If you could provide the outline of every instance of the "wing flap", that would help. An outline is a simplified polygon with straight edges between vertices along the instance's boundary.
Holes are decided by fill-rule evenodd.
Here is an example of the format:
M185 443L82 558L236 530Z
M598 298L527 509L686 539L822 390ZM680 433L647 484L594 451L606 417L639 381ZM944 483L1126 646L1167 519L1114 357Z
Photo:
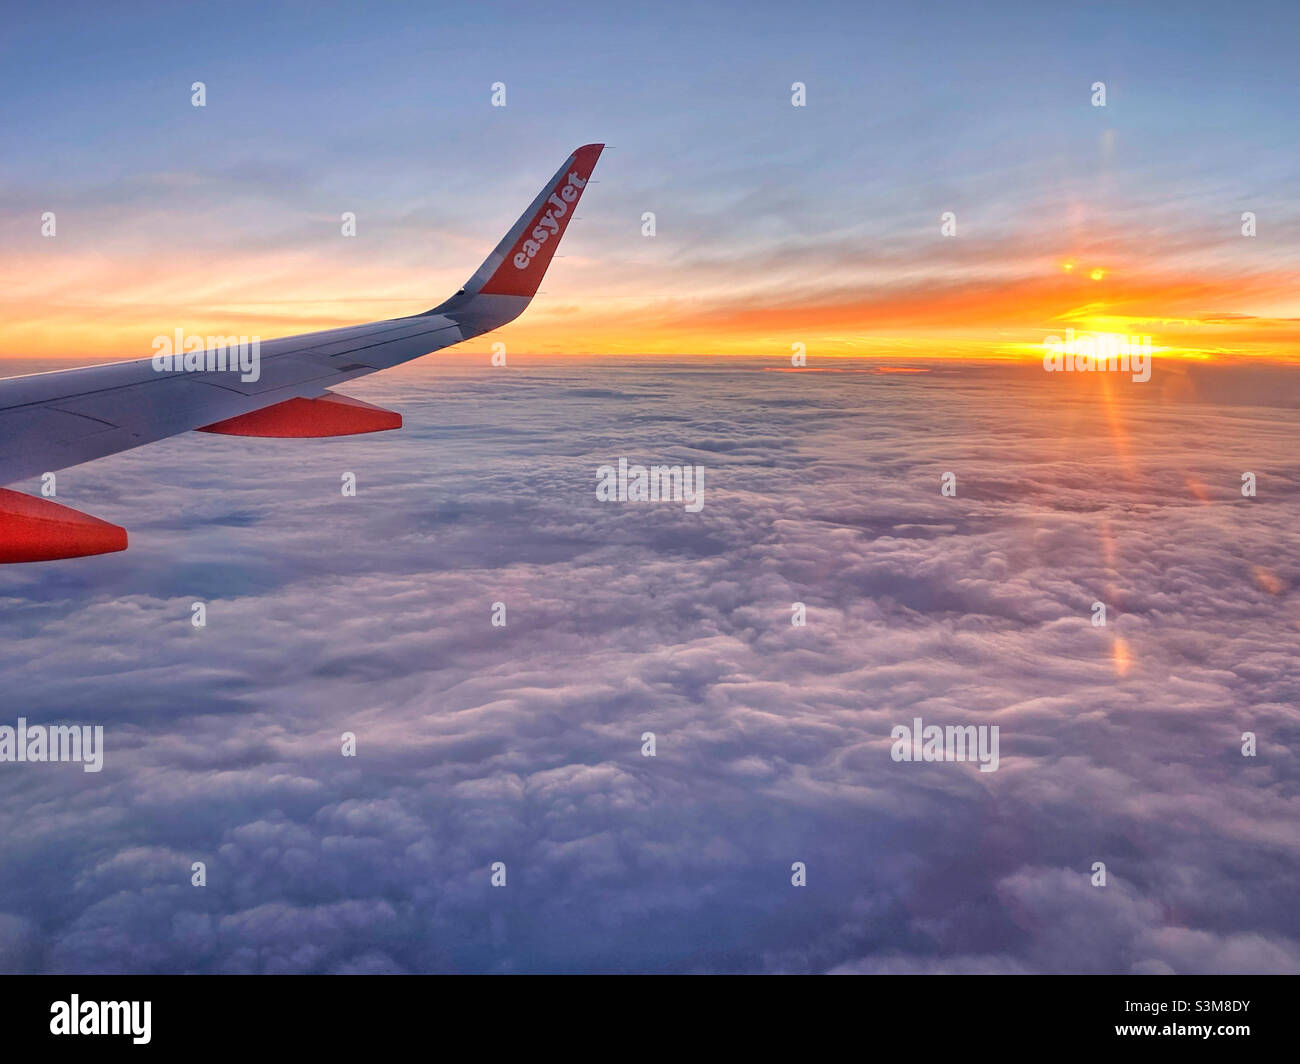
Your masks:
M199 428L203 432L239 436L285 438L317 438L359 434L398 429L403 424L401 414L350 397L328 392L323 396L315 398L293 398L278 404Z
M5 489L0 489L0 563L47 561L122 551L128 546L126 529L57 503Z

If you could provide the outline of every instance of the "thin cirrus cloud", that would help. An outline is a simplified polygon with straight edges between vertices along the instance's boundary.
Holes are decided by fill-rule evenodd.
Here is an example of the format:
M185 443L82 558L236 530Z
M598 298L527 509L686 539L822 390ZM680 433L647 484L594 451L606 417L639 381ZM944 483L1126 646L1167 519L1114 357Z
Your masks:
M1040 342L1045 333L1067 327L1148 334L1158 347L1188 354L1248 354L1286 358L1296 336L1300 271L1269 263L1244 273L1129 251L1118 238L1110 248L1061 243L1054 254L1022 239L982 240L977 251L935 258L942 241L877 254L797 245L755 247L753 273L739 278L712 254L658 266L606 265L593 251L594 238L583 233L548 280L547 291L526 318L501 335L514 349L542 353L647 352L737 354L786 349L796 339L825 354L873 354L901 341L915 353L949 357L955 354L1003 355ZM164 259L139 248L139 234L95 245L70 238L58 248L57 271L45 250L10 254L5 277L6 355L115 357L148 353L151 337L179 326L196 333L233 332L268 337L424 310L464 280L489 243L427 225L404 227L405 251L398 261L371 247L357 257L315 235L283 237L276 247L237 249L217 244L212 251ZM637 292L646 278L660 279L653 299ZM435 268L422 249L440 245ZM816 262L830 258L836 269L818 273Z

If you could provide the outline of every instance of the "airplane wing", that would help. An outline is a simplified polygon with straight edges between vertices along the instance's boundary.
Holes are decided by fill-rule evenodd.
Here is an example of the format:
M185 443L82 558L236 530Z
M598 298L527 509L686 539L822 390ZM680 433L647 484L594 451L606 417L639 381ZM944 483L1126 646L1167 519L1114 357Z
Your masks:
M193 430L239 435L293 437L345 435L401 427L400 415L330 391L337 384L406 362L502 326L520 315L531 301L587 184L604 145L588 144L573 152L462 289L438 306L412 316L262 342L254 372L231 351L205 351L0 379L0 486ZM45 499L0 488L0 562L49 560L126 549L126 532L120 528Z

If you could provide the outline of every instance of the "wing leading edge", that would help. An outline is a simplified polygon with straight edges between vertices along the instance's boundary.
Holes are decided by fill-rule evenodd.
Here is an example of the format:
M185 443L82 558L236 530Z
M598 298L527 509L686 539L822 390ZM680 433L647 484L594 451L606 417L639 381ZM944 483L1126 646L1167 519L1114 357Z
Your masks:
M374 431L400 426L399 417L328 391L347 380L398 365L497 328L517 318L530 302L570 221L602 150L602 144L588 144L572 153L461 290L439 305L421 314L261 342L259 372L253 380L237 367L213 369L156 368L154 358L0 379L0 486L84 462L192 430L205 429L232 434L300 437ZM0 561L38 560L102 552L103 537L86 537L86 543L59 541L59 530L70 527L65 514L38 512L51 502L0 489ZM198 367L215 364L207 351L191 360ZM17 557L4 546L11 540L24 543ZM44 538L50 541L44 555L38 545Z

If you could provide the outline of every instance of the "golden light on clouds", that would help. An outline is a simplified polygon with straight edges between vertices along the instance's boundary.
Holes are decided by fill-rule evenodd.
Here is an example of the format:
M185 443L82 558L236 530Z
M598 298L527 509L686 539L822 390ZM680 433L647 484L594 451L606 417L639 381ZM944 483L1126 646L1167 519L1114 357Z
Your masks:
M1269 594L1275 596L1280 595L1285 589L1285 585L1275 570L1264 566L1255 565L1252 574L1257 585Z
M1123 677L1130 671L1132 660L1127 643L1121 638L1117 636L1113 640L1112 655L1113 666L1117 675Z

